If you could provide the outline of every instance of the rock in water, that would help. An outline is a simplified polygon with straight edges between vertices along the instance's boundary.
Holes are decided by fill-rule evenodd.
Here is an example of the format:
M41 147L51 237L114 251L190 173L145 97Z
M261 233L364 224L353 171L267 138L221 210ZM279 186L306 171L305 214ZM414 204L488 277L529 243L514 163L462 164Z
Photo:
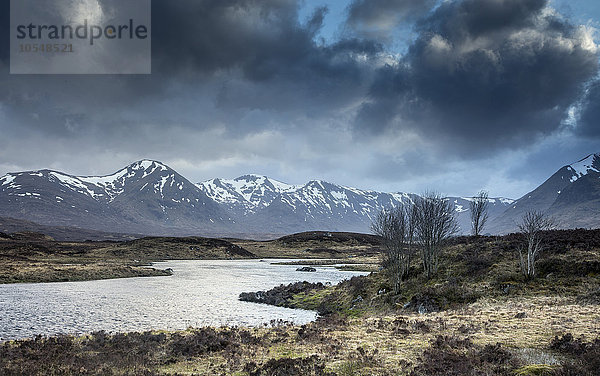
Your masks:
M296 271L307 272L316 272L316 269L312 267L306 266L305 267L297 268Z

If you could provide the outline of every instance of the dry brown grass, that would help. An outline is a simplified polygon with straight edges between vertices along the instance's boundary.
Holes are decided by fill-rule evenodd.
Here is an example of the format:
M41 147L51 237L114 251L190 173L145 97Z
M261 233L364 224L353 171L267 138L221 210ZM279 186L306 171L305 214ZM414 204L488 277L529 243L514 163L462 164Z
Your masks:
M244 240L236 239L230 241L235 244L243 247L261 258L291 258L324 259L328 258L343 259L365 258L370 262L375 258L379 257L380 249L380 242L374 235L315 231L290 235L278 239L267 241Z
M13 260L3 262L0 272L0 283L28 283L43 282L96 280L103 279L170 275L171 273L163 270L135 265L129 265L121 261L89 261L73 260L74 263L66 263L42 260L34 261L14 261Z
M499 300L483 300L460 309L423 315L412 313L397 315L374 315L358 318L348 319L347 324L340 325L308 324L306 331L315 331L302 341L298 339L298 327L288 327L281 329L254 329L257 336L278 339L276 343L264 348L256 347L242 350L242 363L251 359L261 364L273 358L319 356L331 371L346 369L349 363L358 361L361 352L367 354L368 362L363 361L357 374L366 375L403 375L408 373L426 348L440 335L468 338L475 344L480 346L500 344L524 364L557 362L560 356L547 349L554 336L570 333L575 337L583 336L589 339L600 337L600 311L597 306L576 304L572 298L556 298L535 297L531 298L510 298ZM214 373L223 366L233 373L242 371L227 368L227 361L217 353L208 357L164 366L161 371L193 374L193 369ZM519 313L524 313L526 317L518 318Z

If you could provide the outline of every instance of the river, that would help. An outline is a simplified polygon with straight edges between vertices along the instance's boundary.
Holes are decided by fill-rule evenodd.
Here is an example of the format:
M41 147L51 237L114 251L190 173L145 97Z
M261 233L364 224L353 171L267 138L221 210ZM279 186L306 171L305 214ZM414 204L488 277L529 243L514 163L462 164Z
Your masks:
M272 264L278 260L187 260L159 262L153 265L158 268L171 268L174 272L172 276L162 277L147 277L89 281L0 285L0 341L30 337L37 335L78 334L102 330L110 332L141 331L158 329L175 330L189 327L234 325L239 326L254 326L266 324L273 320L283 320L302 324L316 319L316 312L238 301L240 292L264 290L283 284L300 281L337 283L352 276L366 273L339 270L329 267L316 267L316 272L296 272L297 266Z

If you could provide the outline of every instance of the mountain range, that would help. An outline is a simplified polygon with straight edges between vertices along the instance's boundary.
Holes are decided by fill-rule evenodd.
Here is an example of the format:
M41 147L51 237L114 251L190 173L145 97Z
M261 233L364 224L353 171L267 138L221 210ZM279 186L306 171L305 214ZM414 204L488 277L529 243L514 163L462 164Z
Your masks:
M394 192L389 193L357 189L315 179L303 185L290 185L265 176L251 174L232 179L217 178L194 184L163 163L151 160L140 160L108 176L75 176L52 170L31 171L6 174L0 178L0 216L30 221L43 225L74 227L116 233L127 233L161 235L192 235L265 237L311 230L368 232L372 219L381 209L414 200L417 195L412 193ZM514 231L521 216L530 209L545 211L559 220L561 227L597 227L600 223L600 154L595 154L560 169L538 188L517 200L505 198L489 198L489 213L490 219L486 232L497 234ZM469 197L447 197L452 201L462 233L468 233L470 229Z

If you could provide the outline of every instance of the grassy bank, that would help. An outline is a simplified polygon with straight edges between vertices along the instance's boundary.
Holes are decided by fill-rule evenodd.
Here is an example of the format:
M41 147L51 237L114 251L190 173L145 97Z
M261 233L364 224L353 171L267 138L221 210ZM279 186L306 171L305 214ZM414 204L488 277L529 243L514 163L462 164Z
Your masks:
M128 265L124 262L117 261L107 262L90 260L83 262L80 260L68 260L68 263L62 263L67 260L62 260L55 262L42 260L30 261L16 261L8 260L3 262L2 270L0 270L0 283L26 283L80 281L119 278L161 276L167 276L172 274L170 271L132 264Z
M359 258L371 260L379 256L381 240L373 235L352 233L312 231L285 236L278 239L267 241L242 240L238 239L227 239L234 244L241 246L261 258L291 258L314 259L340 259L353 260Z
M426 279L418 262L413 263L410 277L402 283L399 293L394 293L384 273L373 273L367 277L355 277L336 286L323 289L305 289L298 293L286 294L285 299L279 301L279 305L295 308L317 309L322 313L339 312L355 316L359 314L401 310L427 313L461 308L484 299L500 300L512 297L526 299L541 297L566 297L582 303L598 304L600 300L600 230L549 231L546 235L546 248L538 262L538 278L527 279L520 273L517 248L522 240L516 235L477 238L465 237L454 239L441 256L439 272L432 279ZM280 287L278 291L286 291Z

